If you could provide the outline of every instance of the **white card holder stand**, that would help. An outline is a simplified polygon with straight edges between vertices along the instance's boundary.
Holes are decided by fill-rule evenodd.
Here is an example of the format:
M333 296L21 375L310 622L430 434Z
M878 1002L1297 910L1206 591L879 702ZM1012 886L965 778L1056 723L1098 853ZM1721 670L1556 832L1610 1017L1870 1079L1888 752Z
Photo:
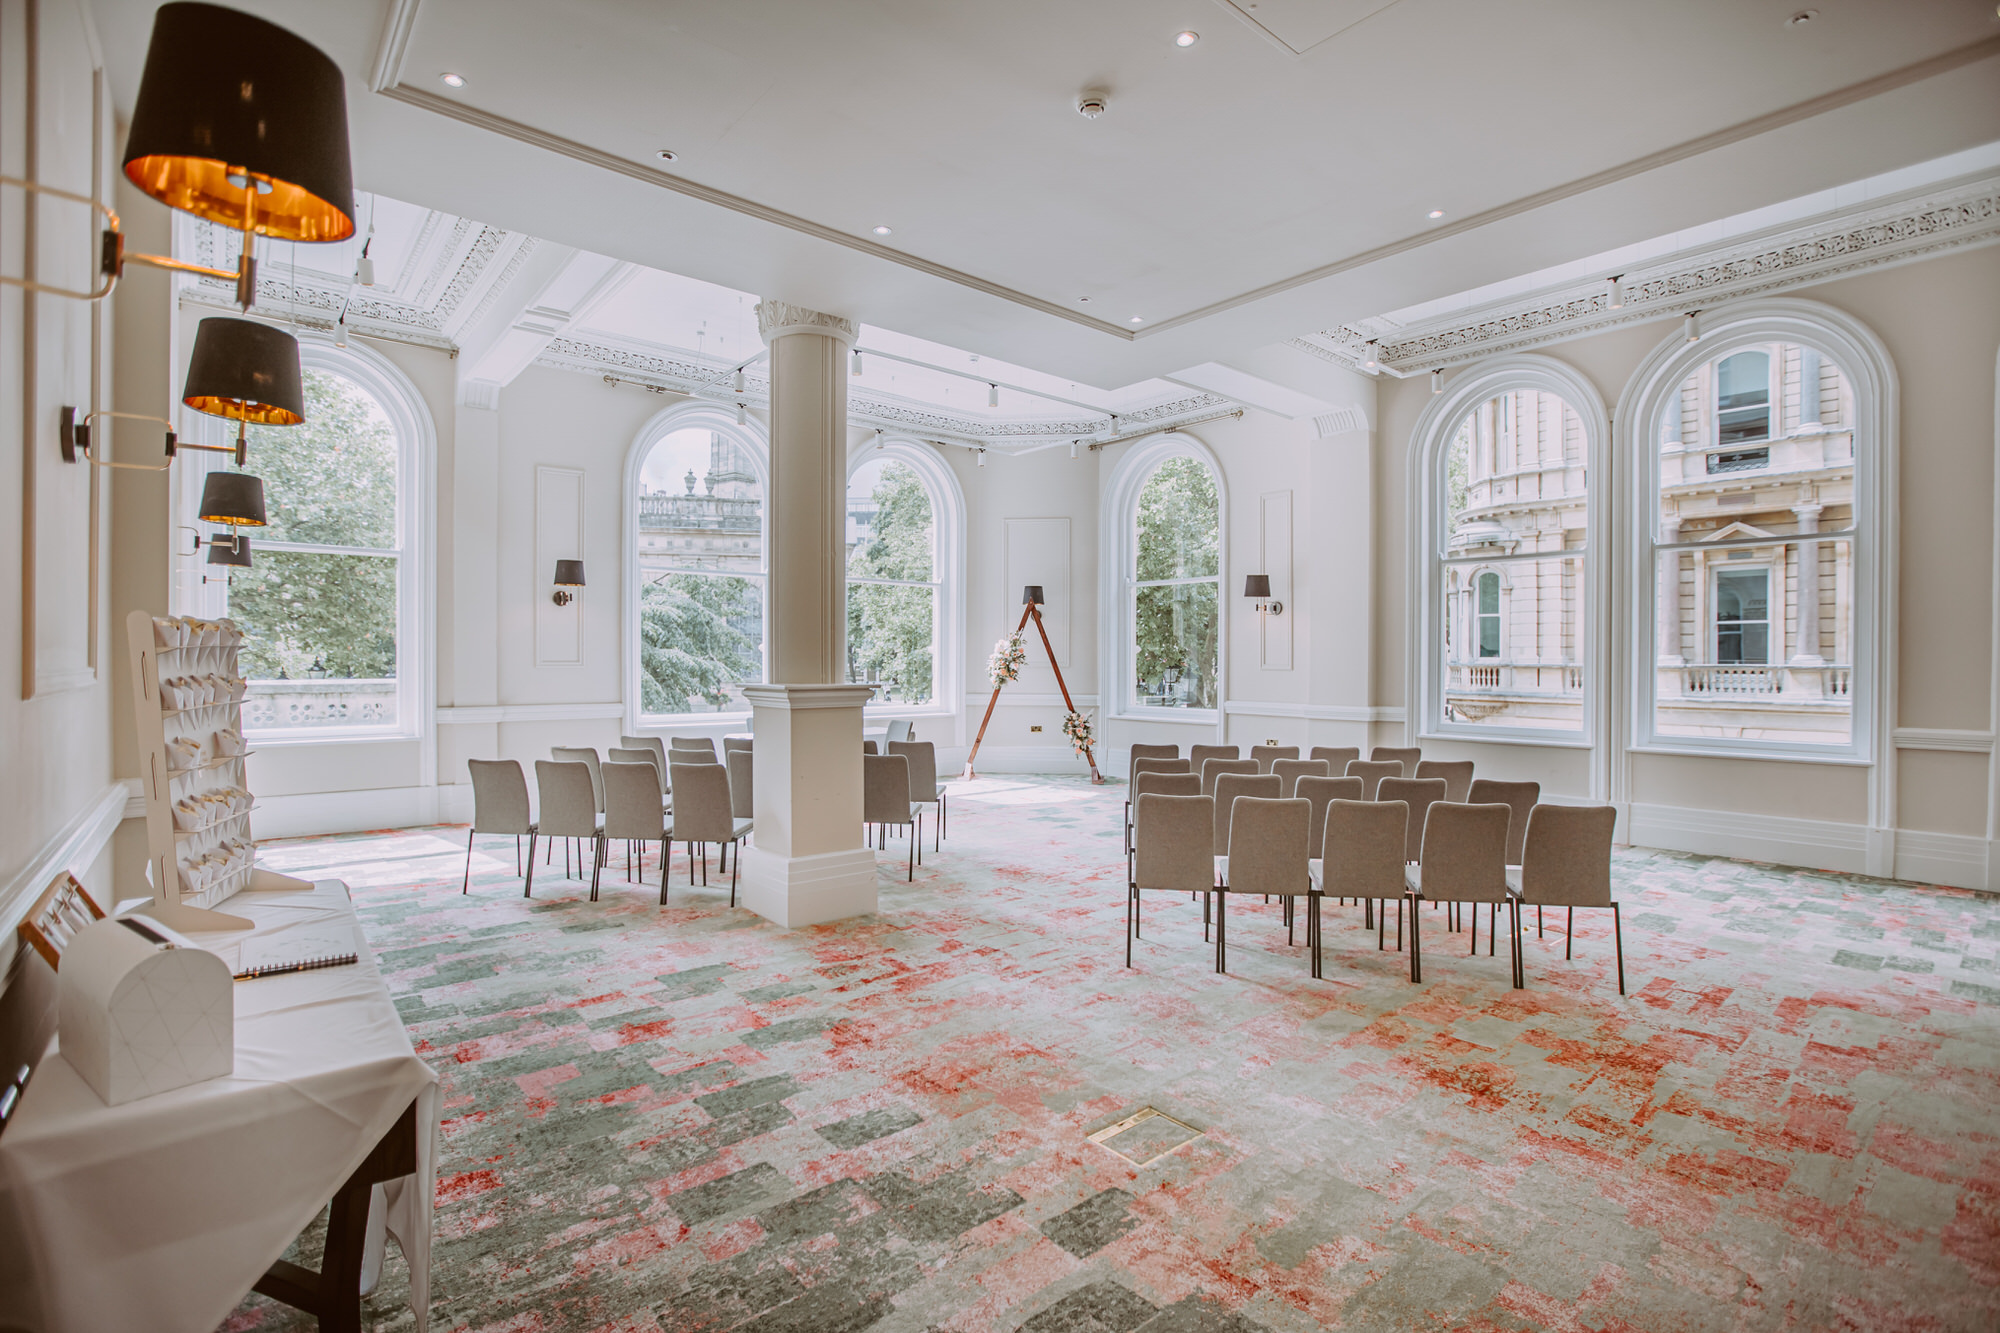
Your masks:
M199 948L153 919L141 916L94 921L70 938L57 973L59 1046L63 1057L107 1105L117 1105L233 1073L233 980L229 966L215 953Z
M245 775L248 750L242 743L241 706L246 686L237 665L242 636L233 622L154 617L137 609L128 615L128 638L153 898L145 914L178 931L248 930L249 919L216 909L216 905L242 890L310 890L311 883L257 867L249 817L254 805Z

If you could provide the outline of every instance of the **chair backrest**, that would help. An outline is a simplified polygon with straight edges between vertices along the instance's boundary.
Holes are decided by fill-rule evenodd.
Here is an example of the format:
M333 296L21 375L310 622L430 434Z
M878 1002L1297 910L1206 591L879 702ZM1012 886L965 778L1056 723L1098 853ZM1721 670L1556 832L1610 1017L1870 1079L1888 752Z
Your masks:
M1128 783L1136 777L1139 763L1144 760L1179 759L1179 746L1175 744L1158 744L1136 743L1129 747L1128 762Z
M907 719L892 719L887 723L886 741L890 743L904 743L913 739L914 735L913 723Z
M873 756L879 753L876 741L865 739L862 743L862 751L865 756Z
M1403 776L1400 763L1393 761L1354 760L1347 765L1345 775L1362 779L1364 786L1364 800L1375 800L1376 790L1382 780L1386 778Z
M676 765L672 836L676 841L726 843L735 836L728 771L718 762Z
M1414 776L1418 779L1439 778L1446 783L1447 793L1444 799L1458 803L1466 803L1473 780L1474 761L1446 761L1422 760L1417 765Z
M754 819L754 753L746 748L729 751L726 767L730 791L732 816L737 819Z
M1205 794L1214 794L1215 783L1220 775L1256 775L1258 771L1256 761L1250 759L1210 758L1201 764L1202 785Z
M1330 777L1331 771L1326 761L1293 758L1275 760L1268 771L1280 778L1282 786L1281 796L1288 799L1295 795L1294 787L1300 778L1309 776Z
M1447 784L1442 778L1384 778L1378 786L1375 799L1379 801L1402 801L1408 808L1406 843L1406 861L1418 861L1421 857L1426 819L1432 805L1447 800Z
M677 750L704 752L713 758L716 752L713 740L707 737L693 737L675 736L669 738L669 749Z
M889 755L900 755L908 761L910 776L910 799L914 801L929 802L938 800L938 784L934 742L924 741L899 741L892 739L886 744Z
M1294 746L1255 745L1251 748L1250 757L1258 762L1260 774L1272 772L1272 765L1279 760L1297 760L1300 755L1300 747Z
M1364 784L1360 778L1306 776L1297 780L1293 795L1310 803L1311 811L1307 842L1309 857L1320 857L1324 846L1326 813L1329 803L1334 800L1361 801Z
M911 823L912 803L908 760L904 755L865 755L863 761L864 791L863 822L897 825Z
M1471 785L1466 800L1471 804L1506 803L1511 810L1506 858L1509 865L1521 865L1527 828L1531 814L1539 801L1539 783L1534 781L1511 782L1476 778Z
M725 736L722 741L723 762L727 763L727 755L733 752L754 752L754 739L746 736Z
M608 749L605 756L605 763L644 763L655 769L656 783L659 779L658 766L653 750L645 747L627 747L621 746ZM607 787L607 813L609 802L609 792ZM661 783L663 793L665 784Z
M1149 773L1163 773L1183 774L1195 777L1198 786L1200 775L1193 773L1190 761L1182 758L1162 757L1143 757L1133 761L1131 765L1130 781L1136 793L1138 778Z
M1506 805L1438 802L1432 805L1425 824L1421 858L1423 894L1427 900L1468 902L1501 902L1507 898L1505 856L1509 811Z
M1421 762L1422 754L1420 747L1395 747L1377 746L1372 749L1370 756L1371 761L1380 762L1396 762L1402 765L1403 771L1399 776L1414 777L1416 765Z
M1215 880L1212 850L1213 798L1196 794L1172 795L1148 791L1135 796L1134 882L1139 888L1198 892L1213 888Z
M599 757L594 747L552 747L551 760L558 762L581 762L587 767L591 782L596 812L602 813L604 809L604 796L601 778Z
M1135 803L1141 794L1201 795L1201 779L1189 772L1153 771L1141 771L1133 783L1132 798Z
M474 832L501 834L526 834L532 821L529 798L523 770L517 761L470 759L468 763L475 805L472 827Z
M1324 836L1321 893L1330 897L1400 899L1405 889L1405 849L1408 809L1402 803L1334 799L1327 807Z
M1576 906L1609 906L1612 900L1610 866L1615 824L1614 806L1576 806L1544 804L1535 806L1528 823L1522 864L1521 889L1523 902Z
M1316 760L1324 760L1329 763L1333 776L1344 776L1348 764L1361 758L1360 747L1324 747L1314 746L1306 757Z
M578 837L594 837L597 831L597 807L590 768L580 761L536 761L539 802L538 831L545 838Z
M1243 797L1232 804L1227 881L1231 892L1299 895L1309 892L1307 841L1310 819L1310 802L1299 799Z
M665 824L656 771L649 758L634 760L605 762L600 769L606 798L604 829L606 838L619 839L661 840L665 838Z
M1214 855L1226 855L1229 850L1232 804L1239 797L1280 799L1280 781L1275 776L1250 773L1229 772L1217 775L1211 793L1215 802Z
M1205 762L1210 759L1236 759L1240 756L1238 747L1233 745L1203 745L1198 744L1189 746L1189 756L1192 772L1201 773Z
M622 748L644 748L652 751L658 771L663 796L669 793L669 768L666 746L659 736L646 736L642 737L621 735L620 742Z

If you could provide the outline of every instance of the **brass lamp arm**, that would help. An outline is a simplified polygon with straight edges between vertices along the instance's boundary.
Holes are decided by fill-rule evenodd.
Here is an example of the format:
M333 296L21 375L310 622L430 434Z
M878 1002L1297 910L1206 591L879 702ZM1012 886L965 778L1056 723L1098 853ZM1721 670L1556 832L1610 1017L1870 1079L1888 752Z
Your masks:
M163 256L126 251L118 214L103 202L77 193L17 177L0 174L0 185L13 185L26 191L85 205L103 214L107 224L101 236L100 266L101 286L87 292L0 273L0 284L12 285L31 291L94 302L108 295L122 276L125 264L136 261L157 268L230 280L237 285L237 300L246 310L254 301L255 264L247 237L240 267L234 271L199 265Z

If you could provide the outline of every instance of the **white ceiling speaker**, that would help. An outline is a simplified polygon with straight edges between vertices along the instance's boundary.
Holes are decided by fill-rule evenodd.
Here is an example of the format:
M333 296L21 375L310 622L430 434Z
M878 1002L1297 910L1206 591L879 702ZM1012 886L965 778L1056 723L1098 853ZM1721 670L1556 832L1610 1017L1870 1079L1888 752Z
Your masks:
M1107 95L1099 91L1086 91L1080 95L1077 104L1077 112L1088 119L1094 120L1104 114L1108 104Z

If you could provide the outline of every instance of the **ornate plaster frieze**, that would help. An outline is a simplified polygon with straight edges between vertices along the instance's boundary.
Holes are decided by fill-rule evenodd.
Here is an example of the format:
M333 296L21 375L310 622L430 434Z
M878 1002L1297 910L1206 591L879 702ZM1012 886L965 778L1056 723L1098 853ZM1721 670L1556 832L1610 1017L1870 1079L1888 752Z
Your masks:
M1848 212L1841 217L1749 238L1735 238L1706 249L1629 267L1623 275L1624 307L1612 310L1601 277L1390 331L1369 326L1391 324L1389 320L1363 321L1292 341L1290 346L1348 368L1360 367L1366 343L1373 338L1380 363L1392 374L1414 374L1491 355L1531 349L1589 333L1680 315L1723 301L1776 293L1879 267L2000 240L2000 179L1987 178L1950 189Z
M779 337L797 333L808 333L834 337L852 346L858 335L855 323L845 318L766 298L756 305L759 334L767 344Z

